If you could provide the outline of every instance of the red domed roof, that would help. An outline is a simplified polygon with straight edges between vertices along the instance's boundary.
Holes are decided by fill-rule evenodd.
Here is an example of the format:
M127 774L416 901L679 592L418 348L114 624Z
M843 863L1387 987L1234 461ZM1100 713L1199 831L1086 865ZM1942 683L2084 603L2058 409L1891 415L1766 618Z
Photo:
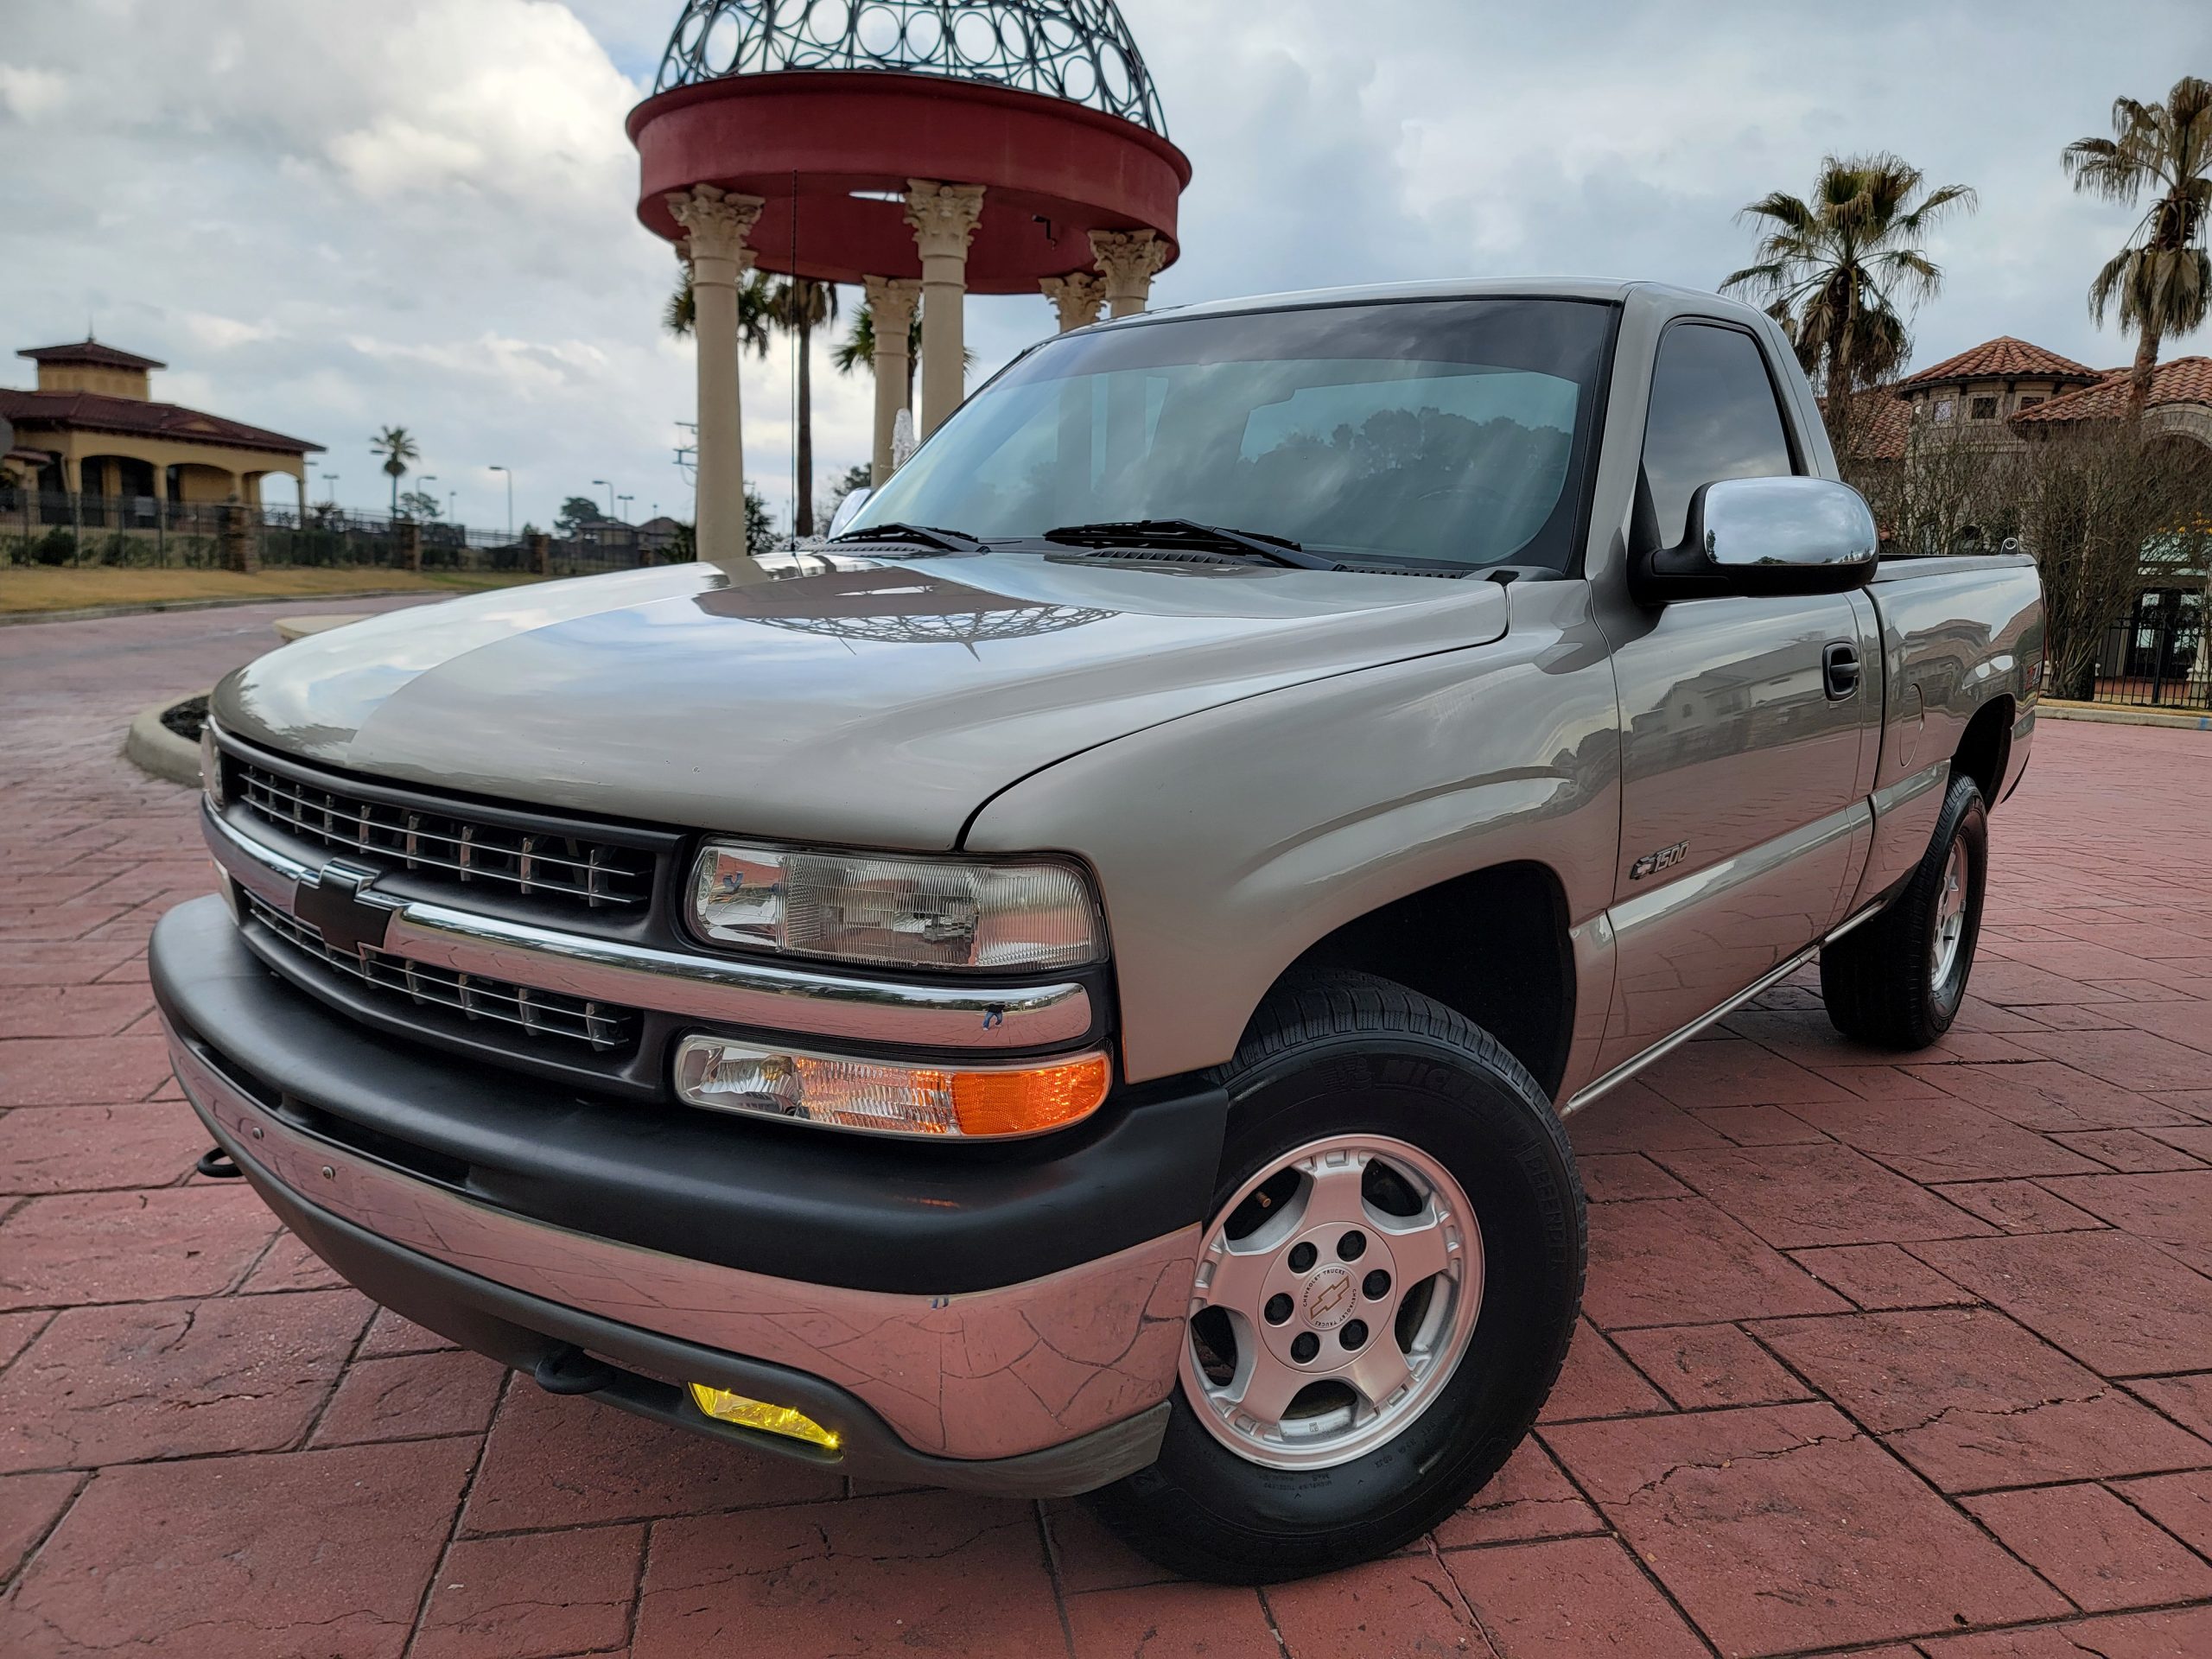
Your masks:
M912 179L985 187L982 216L968 256L967 288L974 293L1035 292L1039 279L1092 267L1091 230L1151 230L1175 257L1178 203L1191 166L1160 131L1160 109L1134 42L1109 0L690 0L671 41L654 95L632 111L627 128L641 157L640 221L670 241L682 238L664 197L702 183L761 198L766 203L749 239L762 269L850 284L867 276L917 277L921 264L900 197Z

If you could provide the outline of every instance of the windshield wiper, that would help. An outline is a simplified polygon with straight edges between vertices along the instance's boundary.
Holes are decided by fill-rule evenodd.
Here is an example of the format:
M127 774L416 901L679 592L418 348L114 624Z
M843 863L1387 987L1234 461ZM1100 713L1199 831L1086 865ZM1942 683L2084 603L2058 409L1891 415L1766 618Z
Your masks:
M1089 524L1058 527L1043 532L1043 539L1062 544L1099 547L1122 545L1204 549L1260 558L1287 567L1341 571L1344 567L1333 559L1306 550L1300 543L1283 537L1179 518Z
M910 542L950 552L973 552L985 550L985 542L963 531L895 522L849 530L831 539L833 543L876 542Z

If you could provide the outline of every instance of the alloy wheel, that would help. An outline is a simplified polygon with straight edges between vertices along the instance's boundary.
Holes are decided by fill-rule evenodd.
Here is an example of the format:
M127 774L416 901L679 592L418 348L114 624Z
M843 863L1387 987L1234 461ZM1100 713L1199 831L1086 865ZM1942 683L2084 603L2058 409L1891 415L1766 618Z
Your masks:
M1462 1188L1440 1163L1409 1143L1377 1136L1339 1135L1306 1144L1274 1160L1236 1192L1209 1229L1193 1287L1180 1373L1188 1400L1210 1433L1241 1456L1268 1467L1308 1470L1347 1462L1382 1446L1412 1421L1440 1393L1467 1349L1479 1311L1484 1274L1479 1228Z
M1963 837L1954 840L1947 861L1943 886L1938 896L1931 945L1931 984L1939 994L1947 987L1958 962L1963 938L1971 872L1968 850Z

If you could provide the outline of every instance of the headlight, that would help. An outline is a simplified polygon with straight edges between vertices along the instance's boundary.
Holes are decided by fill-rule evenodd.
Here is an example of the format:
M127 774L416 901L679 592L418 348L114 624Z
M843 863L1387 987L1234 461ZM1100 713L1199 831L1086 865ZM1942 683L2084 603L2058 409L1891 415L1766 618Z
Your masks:
M200 742L200 765L203 791L209 800L219 811L225 806L220 751L216 742L212 718L203 717Z
M1059 969L1102 960L1104 938L1097 906L1084 874L1069 864L1046 861L990 863L972 861L785 851L717 840L704 846L695 868L690 916L699 935L710 941L794 954L904 966L1014 971Z
M674 1069L678 1096L690 1103L714 1109L792 1118L831 1126L917 1135L980 1137L1032 1135L1071 1123L1092 1113L1105 1099L1112 1077L1107 1056L1096 1052L1020 1066L959 1070L835 1058L777 1050L734 1039L693 1034L680 1044Z

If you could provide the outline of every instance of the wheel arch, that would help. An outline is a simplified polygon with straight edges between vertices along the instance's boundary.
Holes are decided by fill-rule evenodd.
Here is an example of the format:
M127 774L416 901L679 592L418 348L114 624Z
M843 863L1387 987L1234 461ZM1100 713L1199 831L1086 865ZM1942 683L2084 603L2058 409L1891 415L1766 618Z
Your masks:
M1293 976L1322 968L1372 973L1439 1001L1490 1032L1530 1073L1547 1094L1555 1098L1567 1073L1574 1027L1577 986L1566 890L1557 873L1539 861L1516 860L1482 868L1396 898L1340 925L1307 947L1278 976L1268 994Z
M1964 775L1974 779L1987 807L1995 807L1999 788L2007 775L2015 715L2013 697L2002 694L1987 701L1975 712L1961 734L1952 760L1954 775Z

